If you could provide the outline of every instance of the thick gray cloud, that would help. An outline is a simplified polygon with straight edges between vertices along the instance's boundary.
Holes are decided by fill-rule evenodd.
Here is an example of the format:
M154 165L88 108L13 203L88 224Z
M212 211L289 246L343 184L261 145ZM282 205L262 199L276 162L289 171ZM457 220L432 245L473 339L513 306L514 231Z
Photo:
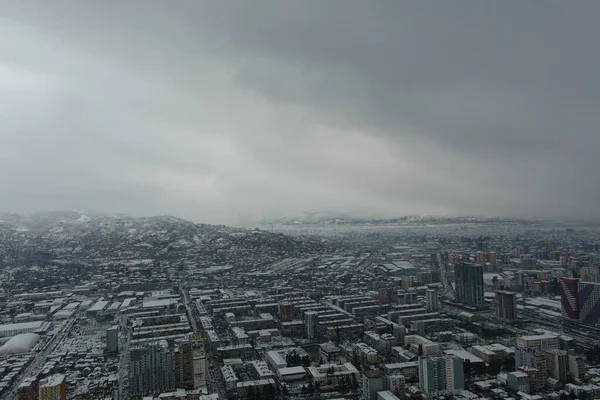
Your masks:
M25 1L4 1L0 10L0 209L20 211L73 208L142 214L171 214L202 221L232 223L311 210L320 210L384 215L422 213L478 214L594 218L600 198L597 153L600 146L600 91L597 17L600 7L597 1L410 2L384 1L118 1Z

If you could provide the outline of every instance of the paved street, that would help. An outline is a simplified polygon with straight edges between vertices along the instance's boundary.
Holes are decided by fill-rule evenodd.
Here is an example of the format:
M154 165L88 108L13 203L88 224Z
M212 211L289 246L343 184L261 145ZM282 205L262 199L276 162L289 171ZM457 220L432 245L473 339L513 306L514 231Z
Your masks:
M118 377L119 383L118 396L118 400L123 400L128 399L128 373L129 355L129 351L131 336L131 332L127 324L127 317L123 315L121 319L120 346L119 353L120 355Z

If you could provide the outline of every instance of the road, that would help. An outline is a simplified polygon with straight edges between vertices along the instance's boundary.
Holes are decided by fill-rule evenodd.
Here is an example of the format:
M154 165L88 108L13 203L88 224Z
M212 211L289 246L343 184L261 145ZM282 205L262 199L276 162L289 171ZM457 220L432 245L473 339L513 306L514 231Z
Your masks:
M202 362L198 360L198 363L195 362L195 369L197 364L199 370L197 374L203 376L197 380L198 384L206 384L209 393L214 392L218 392L222 395L226 394L224 384L221 378L221 372L216 354L211 353L210 349L206 349L206 357ZM188 312L188 317L194 333L199 333L199 323L200 315L194 301L192 301L189 295L188 288L183 285L180 289L181 294Z
M56 334L52 337L42 350L37 354L32 362L26 368L7 393L9 399L17 399L17 388L23 381L27 377L36 375L40 372L39 369L45 362L47 358L72 329L76 321L76 317L72 317L63 323Z
M194 301L192 301L189 295L188 288L181 286L180 292L184 300L184 304L187 310L188 318L194 333L200 332L198 324L199 324L199 320L200 316L196 305Z
M131 330L127 323L127 318L124 314L121 319L121 343L118 376L118 400L124 399L128 399L128 374L129 354L129 350L131 338Z

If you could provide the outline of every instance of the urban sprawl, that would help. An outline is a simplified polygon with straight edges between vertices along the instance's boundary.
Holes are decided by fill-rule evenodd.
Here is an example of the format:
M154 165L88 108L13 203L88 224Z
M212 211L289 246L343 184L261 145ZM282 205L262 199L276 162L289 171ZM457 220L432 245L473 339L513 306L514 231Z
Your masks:
M410 218L381 221L285 221L250 230L195 224L173 218L95 217L74 213L39 216L2 215L0 219L0 399L144 399L357 399L380 400L407 399L600 399L600 230L593 226L497 219L457 218Z

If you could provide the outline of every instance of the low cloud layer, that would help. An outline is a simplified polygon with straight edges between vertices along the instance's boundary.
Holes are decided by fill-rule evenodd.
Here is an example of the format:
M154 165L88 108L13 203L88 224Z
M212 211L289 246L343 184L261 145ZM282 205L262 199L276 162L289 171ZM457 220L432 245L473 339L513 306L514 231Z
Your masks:
M592 1L498 2L371 2L344 0L323 2L275 1L29 1L7 2L0 10L0 211L71 209L130 213L135 215L170 214L199 221L233 224L317 210L375 215L430 214L473 214L596 219L600 193L597 154L600 144L600 81L596 77L600 61L597 45L600 3Z

